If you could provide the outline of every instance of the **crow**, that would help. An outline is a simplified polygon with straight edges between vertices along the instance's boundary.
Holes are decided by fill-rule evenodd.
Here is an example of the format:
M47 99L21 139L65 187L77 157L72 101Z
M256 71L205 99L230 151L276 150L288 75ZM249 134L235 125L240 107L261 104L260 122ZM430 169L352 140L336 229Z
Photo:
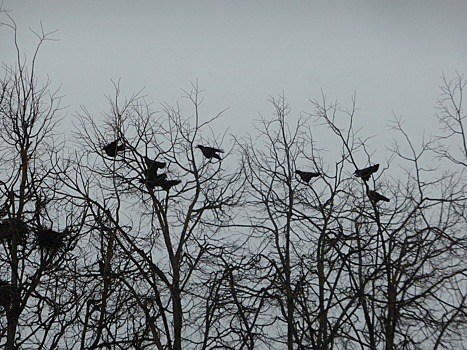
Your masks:
M175 186L181 183L183 181L179 180L164 180L159 182L161 183L157 185L159 185L163 189L166 191L169 191L171 187Z
M200 145L198 145L197 148L199 148L202 152L205 157L209 159L214 158L221 160L221 158L219 154L216 153L221 153L225 152L221 149L214 148Z
M377 172L379 168L379 164L378 164L362 169L358 169L354 172L354 176L362 178L364 181L368 181L370 177L373 173Z
M391 201L386 197L380 194L375 191L370 190L369 192L368 190L368 196L370 199L371 200L376 203L381 200L387 202Z
M112 157L116 157L118 152L124 151L125 147L125 145L124 144L118 145L118 140L116 140L103 147L103 149L108 156Z
M302 181L309 183L312 178L314 177L318 177L322 174L319 172L308 172L297 170L294 172L299 175Z
M166 162L160 162L155 160L151 160L149 157L145 156L144 160L148 168L147 169L145 173L146 177L146 179L150 180L154 179L157 175L157 173L158 169L162 169L166 166Z
M139 182L145 184L146 184L147 187L151 189L154 189L155 186L162 186L162 184L166 181L167 175L168 174L164 173L159 175L155 174L154 177L150 178L148 177L145 179L140 179Z
M149 157L145 156L144 160L148 168L149 169L153 167L154 167L157 169L161 169L165 167L166 165L166 163L164 162L160 162L155 160L151 160Z

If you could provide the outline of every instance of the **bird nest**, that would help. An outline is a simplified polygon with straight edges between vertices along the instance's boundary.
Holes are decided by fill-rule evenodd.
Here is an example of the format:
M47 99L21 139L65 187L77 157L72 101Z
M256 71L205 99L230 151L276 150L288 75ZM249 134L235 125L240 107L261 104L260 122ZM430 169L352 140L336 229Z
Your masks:
M42 248L49 250L57 250L62 247L66 234L63 232L59 232L49 229L39 228L36 233L38 245Z
M14 291L14 287L7 282L0 279L0 306L3 306L4 309L8 309L10 307L13 297Z
M14 236L18 237L19 241L22 241L26 234L29 230L27 226L22 221L15 219L9 219L3 220L0 224L0 241L7 240L11 240Z

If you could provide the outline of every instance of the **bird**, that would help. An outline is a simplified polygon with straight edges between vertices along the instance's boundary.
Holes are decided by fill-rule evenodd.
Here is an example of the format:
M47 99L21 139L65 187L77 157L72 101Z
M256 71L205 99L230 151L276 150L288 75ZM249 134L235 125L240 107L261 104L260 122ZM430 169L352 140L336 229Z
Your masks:
M225 152L221 149L214 148L200 145L198 145L197 148L199 148L202 152L205 157L209 159L214 158L221 160L221 158L219 154L217 153L221 153Z
M159 186L166 191L169 191L171 187L175 186L181 183L183 181L179 180L162 180L164 181L160 181Z
M153 160L148 157L146 155L144 159L147 166L149 168L155 167L157 169L161 169L165 167L166 165L166 163L165 162L161 162L154 160Z
M310 180L315 177L319 177L321 174L320 172L308 172L297 170L294 172L299 175L302 181L309 183Z
M150 180L154 179L157 175L157 173L158 169L162 169L166 166L166 162L160 162L155 160L151 160L149 157L145 156L144 160L148 168L146 170L145 174L147 179Z
M368 190L368 196L373 202L378 203L376 202L383 200L381 201L389 202L390 200L386 197L382 195L375 191L370 190L369 192Z
M108 156L112 157L116 157L118 152L124 151L125 147L125 145L124 144L118 145L118 140L116 140L103 147L103 149Z
M159 186L166 181L167 175L168 174L164 173L162 174L158 174L160 175L155 174L155 176L151 178L147 177L145 178L147 179L140 179L139 182L145 184L146 184L147 187L151 189L154 189L155 186Z
M379 168L379 164L378 164L362 169L358 169L354 172L354 176L362 178L362 180L367 181L368 181L370 177L373 173L377 172Z

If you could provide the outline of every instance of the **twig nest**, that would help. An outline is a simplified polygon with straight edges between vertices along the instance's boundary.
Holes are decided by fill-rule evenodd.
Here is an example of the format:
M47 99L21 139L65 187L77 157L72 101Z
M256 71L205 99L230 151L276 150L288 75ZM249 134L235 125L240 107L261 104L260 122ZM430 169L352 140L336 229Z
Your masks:
M37 235L38 245L42 248L49 250L56 250L60 248L62 246L64 237L65 237L65 233L58 232L51 229L47 229L41 228L37 230Z
M1 280L0 281L0 306L1 306L6 310L10 308L12 302L14 290L13 286L11 286L8 282Z
M27 226L22 221L15 219L5 219L0 224L0 241L6 240L10 240L16 235L19 241L22 241L29 230Z

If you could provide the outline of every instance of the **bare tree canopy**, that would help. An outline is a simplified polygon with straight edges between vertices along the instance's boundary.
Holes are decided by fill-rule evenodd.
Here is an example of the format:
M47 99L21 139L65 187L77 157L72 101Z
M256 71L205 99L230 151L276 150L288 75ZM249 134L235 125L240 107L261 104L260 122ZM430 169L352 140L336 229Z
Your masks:
M357 126L358 112L355 95L347 108L329 102L325 95L311 101L309 113L294 114L284 94L270 99L271 114L253 123L250 133L230 136L222 126L225 109L212 115L204 113L205 95L196 82L183 91L183 100L173 105L162 102L157 109L142 92L126 95L118 81L107 98L108 108L98 116L84 107L72 114L77 126L69 140L62 141L59 122L65 115L60 105L60 96L48 80L41 84L36 74L37 53L53 33L39 32L37 48L31 60L24 59L16 38L17 30L14 20L2 11L3 24L13 32L18 61L12 66L4 65L0 88L0 346L6 349L147 349L170 350L195 349L336 349L465 349L467 328L467 175L466 115L462 105L466 78L441 76L441 92L437 107L440 129L433 137L417 145L399 118L390 123L396 139L393 145L374 144ZM321 147L321 134L329 140L329 145Z

